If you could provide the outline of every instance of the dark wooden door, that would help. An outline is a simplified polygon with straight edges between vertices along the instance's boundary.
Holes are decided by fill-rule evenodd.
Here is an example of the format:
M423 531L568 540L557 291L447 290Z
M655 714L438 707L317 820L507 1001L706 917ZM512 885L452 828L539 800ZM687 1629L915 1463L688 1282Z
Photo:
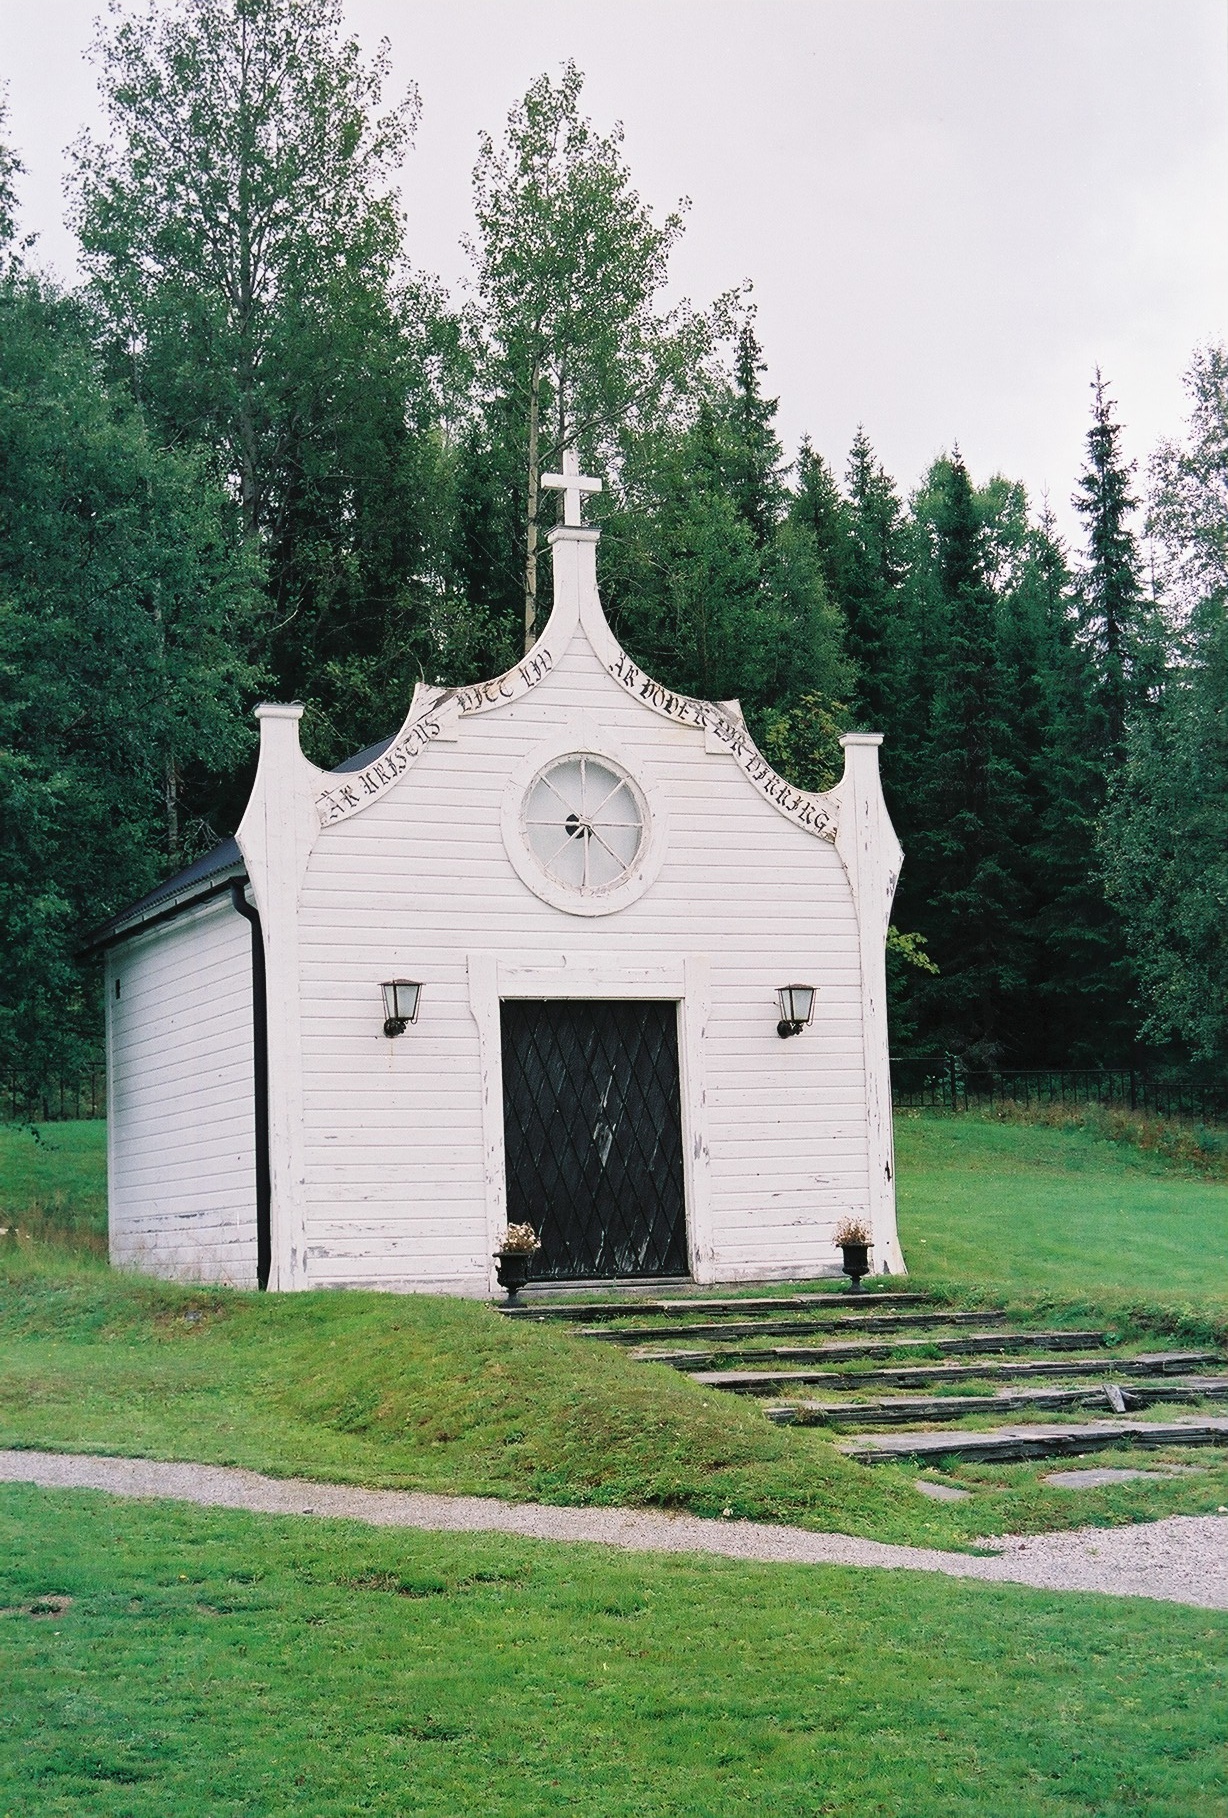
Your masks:
M534 1279L683 1275L688 1273L680 1116L677 1011L674 1001L505 1001L501 1007L508 1220L533 1224L543 1244L534 1266Z

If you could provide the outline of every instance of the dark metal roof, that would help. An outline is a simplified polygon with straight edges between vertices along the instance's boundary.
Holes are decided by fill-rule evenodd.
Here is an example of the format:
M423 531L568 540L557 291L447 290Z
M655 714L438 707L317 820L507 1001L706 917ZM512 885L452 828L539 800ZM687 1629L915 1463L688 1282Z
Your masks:
M88 953L108 946L121 937L213 893L230 877L246 877L244 862L234 837L222 842L93 931L83 944L82 951Z
M86 953L107 947L120 938L211 894L230 877L246 877L245 865L236 840L231 836L93 931L82 945L82 952ZM346 759L329 774L351 773L364 769L384 752L392 742L394 734Z
M395 733L387 738L366 748L337 765L330 774L352 773L366 768L386 751L395 737Z

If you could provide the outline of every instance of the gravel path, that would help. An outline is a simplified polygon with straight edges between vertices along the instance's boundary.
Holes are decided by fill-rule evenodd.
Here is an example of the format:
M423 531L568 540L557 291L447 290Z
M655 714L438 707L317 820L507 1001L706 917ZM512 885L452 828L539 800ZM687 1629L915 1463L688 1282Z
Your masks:
M773 1525L620 1509L574 1508L508 1503L492 1498L440 1496L272 1478L251 1471L204 1465L18 1450L0 1452L0 1481L28 1483L51 1489L86 1488L134 1498L162 1498L265 1513L338 1517L372 1525L469 1532L497 1532L562 1542L588 1542L640 1551L709 1553L736 1559L795 1564L830 1564L916 1570L1058 1590L1076 1590L1145 1597L1215 1609L1228 1609L1228 1516L1174 1517L1149 1524L991 1540L996 1557L975 1557Z

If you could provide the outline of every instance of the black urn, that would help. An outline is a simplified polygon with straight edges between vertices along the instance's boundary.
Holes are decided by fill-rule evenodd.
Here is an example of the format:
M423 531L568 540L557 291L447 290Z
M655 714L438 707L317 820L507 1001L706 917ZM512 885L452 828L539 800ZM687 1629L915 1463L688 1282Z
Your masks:
M861 1292L861 1279L869 1272L869 1263L868 1254L870 1246L867 1242L842 1242L840 1245L843 1261L842 1265L844 1274L850 1278L849 1292Z
M508 1304L515 1304L520 1290L528 1282L533 1258L532 1252L520 1250L501 1250L494 1253L497 1266L497 1279L507 1293Z

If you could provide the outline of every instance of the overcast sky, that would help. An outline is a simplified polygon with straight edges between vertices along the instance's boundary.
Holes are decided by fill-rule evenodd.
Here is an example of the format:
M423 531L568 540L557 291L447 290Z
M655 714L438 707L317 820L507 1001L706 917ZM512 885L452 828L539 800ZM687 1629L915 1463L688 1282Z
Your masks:
M469 178L481 128L499 131L509 106L534 76L572 56L586 74L585 107L600 128L624 121L627 157L641 194L662 213L684 194L693 203L675 263L676 290L698 302L750 277L782 433L791 449L805 431L840 470L859 421L906 490L936 452L958 441L978 480L996 470L1025 480L1036 499L1046 486L1067 532L1095 364L1109 377L1133 454L1143 459L1160 436L1179 432L1184 406L1180 377L1196 344L1228 333L1228 0L633 0L348 0L347 20L367 48L388 35L398 83L415 80L425 105L403 186L412 258L455 286L466 266L456 242L469 223ZM74 246L62 223L63 149L83 123L97 122L92 71L84 58L99 0L0 0L0 73L9 85L10 137L25 161L25 226L38 232L42 260L71 276Z

